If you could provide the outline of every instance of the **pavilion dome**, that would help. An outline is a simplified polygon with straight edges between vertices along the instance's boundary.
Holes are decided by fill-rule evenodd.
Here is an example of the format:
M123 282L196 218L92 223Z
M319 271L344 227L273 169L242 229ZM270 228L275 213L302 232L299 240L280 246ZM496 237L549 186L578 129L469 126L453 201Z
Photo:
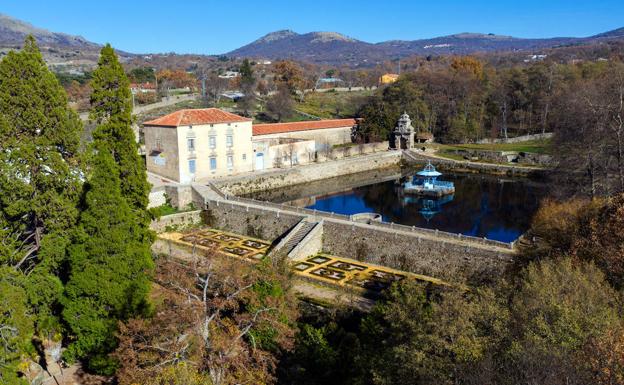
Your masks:
M429 162L428 163L423 170L418 172L417 175L425 177L437 177L442 175L442 173L438 172L433 165Z

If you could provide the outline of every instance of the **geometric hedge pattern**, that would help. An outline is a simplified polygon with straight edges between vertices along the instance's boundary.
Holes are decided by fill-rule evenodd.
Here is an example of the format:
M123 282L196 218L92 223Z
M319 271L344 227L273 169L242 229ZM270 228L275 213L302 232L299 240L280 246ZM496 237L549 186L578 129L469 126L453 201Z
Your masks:
M353 288L358 291L378 293L390 286L393 282L405 279L414 279L441 285L445 285L443 281L430 277L365 263L345 258L324 254L318 254L293 263L291 267L296 275L335 286ZM254 262L265 258L271 242L210 228L204 228L190 233L180 233L174 232L159 234L161 238L185 245L219 253L223 255Z

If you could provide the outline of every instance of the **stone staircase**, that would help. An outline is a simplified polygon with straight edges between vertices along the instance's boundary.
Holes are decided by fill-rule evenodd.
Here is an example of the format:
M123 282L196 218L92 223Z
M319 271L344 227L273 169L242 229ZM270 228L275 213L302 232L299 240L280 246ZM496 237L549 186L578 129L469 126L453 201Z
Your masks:
M409 150L404 150L403 149L402 154L403 159L409 162L422 163L424 162L423 155L417 155L413 152Z
M320 225L321 223L305 218L297 224L276 246L270 253L270 255L275 255L282 254L290 257L291 252L306 238L315 227Z

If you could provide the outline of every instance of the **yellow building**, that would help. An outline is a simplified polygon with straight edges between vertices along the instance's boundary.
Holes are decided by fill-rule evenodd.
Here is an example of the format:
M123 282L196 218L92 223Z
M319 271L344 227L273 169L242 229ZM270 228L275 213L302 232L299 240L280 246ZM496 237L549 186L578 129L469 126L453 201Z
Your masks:
M387 74L382 75L379 80L379 82L381 85L394 83L395 82L398 80L399 76L398 74L387 73Z
M253 170L252 120L215 108L187 109L178 111L144 123L145 144L147 155L146 163L148 171L182 183L190 183L200 179L236 174Z
M340 119L252 125L252 120L217 108L183 109L143 123L147 171L176 182L187 184L195 182L203 182L210 179L279 167L290 167L315 162L318 150L324 150L333 145L351 142L351 129L358 122L354 119Z

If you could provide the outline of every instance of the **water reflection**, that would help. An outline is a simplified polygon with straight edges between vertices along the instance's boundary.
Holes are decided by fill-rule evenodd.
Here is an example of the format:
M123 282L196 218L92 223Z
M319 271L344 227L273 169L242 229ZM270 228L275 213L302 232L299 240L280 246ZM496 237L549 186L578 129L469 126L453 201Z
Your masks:
M452 201L455 195L447 195L437 199L420 197L419 196L407 195L402 198L404 205L409 204L413 204L420 205L421 208L419 212L428 223L434 216L442 211L442 206L447 203Z
M363 212L375 212L381 214L384 221L398 223L411 226L423 227L508 242L515 240L529 228L531 218L537 209L540 199L547 193L544 185L527 180L506 179L477 175L448 175L444 178L455 183L455 194L438 199L424 198L418 196L404 194L400 186L394 181L390 181L363 186L336 193L306 197L308 208L348 215Z

